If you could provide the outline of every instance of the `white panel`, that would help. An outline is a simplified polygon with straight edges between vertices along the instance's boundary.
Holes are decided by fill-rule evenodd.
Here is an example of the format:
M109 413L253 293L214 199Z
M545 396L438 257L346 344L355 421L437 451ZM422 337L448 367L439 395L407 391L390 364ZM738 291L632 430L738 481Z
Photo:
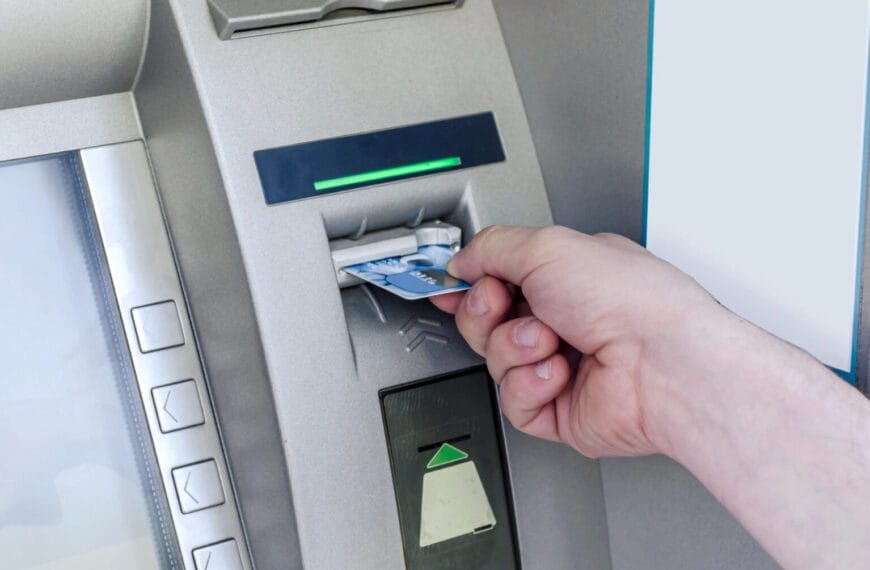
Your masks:
M647 247L695 277L725 305L773 333L804 348L830 366L852 373L865 145L868 51L868 0L825 2L802 0L735 1L689 0L661 0L655 2L647 224Z

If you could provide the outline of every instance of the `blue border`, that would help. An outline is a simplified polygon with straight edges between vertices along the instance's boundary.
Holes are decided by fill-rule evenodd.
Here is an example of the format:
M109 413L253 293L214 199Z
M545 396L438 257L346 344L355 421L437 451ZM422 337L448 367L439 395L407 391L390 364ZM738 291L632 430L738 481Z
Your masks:
M832 367L828 367L835 373L851 384L856 385L857 375L859 339L862 304L862 285L868 181L868 167L870 167L870 119L870 35L867 36L867 50L868 56L867 87L865 95L865 123L862 174L860 202L859 237L856 271L856 280L853 327L853 343L851 372ZM649 192L650 156L654 44L655 0L649 0L646 104L645 123L645 137L641 243L646 248L647 240Z
M649 180L650 154L651 124L652 100L653 74L654 34L655 0L650 0L649 5L648 28L647 80L646 95L645 126L643 191L642 212L641 246L647 247L647 227Z
M856 277L853 338L854 346L850 373L846 373L843 377L855 386L857 382L857 376L859 340L862 304L863 270L867 198L868 186L868 168L870 168L870 130L870 34L868 34L867 45L868 61L866 90L865 95L865 125L863 155L863 162L859 226L858 256L856 270ZM843 375L843 371L834 370L839 374Z

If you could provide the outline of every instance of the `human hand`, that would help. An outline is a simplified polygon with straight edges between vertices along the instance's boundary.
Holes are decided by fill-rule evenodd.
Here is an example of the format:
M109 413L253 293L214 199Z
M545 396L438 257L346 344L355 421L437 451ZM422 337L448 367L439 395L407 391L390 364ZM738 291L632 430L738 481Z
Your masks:
M590 457L667 452L668 438L658 421L665 412L660 404L689 364L680 355L703 358L697 342L698 323L723 317L724 309L692 279L628 239L614 235L589 236L564 228L490 227L480 233L448 266L450 273L474 284L471 291L432 298L438 308L456 315L458 329L474 350L486 358L489 371L500 387L502 411L515 427L531 435L568 444ZM514 285L521 290L523 299L514 300Z
M589 457L663 453L683 464L722 502L783 567L791 568L869 568L870 554L865 544L870 522L866 505L870 499L870 445L863 428L870 420L870 402L807 353L767 333L726 310L689 277L627 239L611 235L588 236L562 228L493 227L482 232L450 262L449 272L475 284L470 291L432 299L439 308L455 314L458 328L473 349L485 357L491 374L500 385L501 404L506 417L519 429L535 436L566 443ZM583 353L578 365L572 366L572 352ZM524 298L514 298L518 285Z

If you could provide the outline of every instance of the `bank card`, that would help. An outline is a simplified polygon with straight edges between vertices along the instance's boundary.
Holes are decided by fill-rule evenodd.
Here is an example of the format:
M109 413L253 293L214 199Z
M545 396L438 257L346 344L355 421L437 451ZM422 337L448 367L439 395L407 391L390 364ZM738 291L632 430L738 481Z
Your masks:
M449 275L446 270L446 265L455 253L449 247L440 245L421 246L416 253L403 256L390 257L349 266L342 269L348 273L388 291L406 300L416 300L469 289L470 284Z

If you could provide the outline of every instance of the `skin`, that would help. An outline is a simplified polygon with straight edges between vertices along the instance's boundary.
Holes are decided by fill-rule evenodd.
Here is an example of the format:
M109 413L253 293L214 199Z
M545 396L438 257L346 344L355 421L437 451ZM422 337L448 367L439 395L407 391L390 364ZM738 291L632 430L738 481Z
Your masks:
M786 568L870 568L870 402L809 355L730 313L689 277L627 239L613 235L588 236L564 228L489 227L479 234L447 267L452 274L474 284L470 291L432 299L439 308L455 315L457 326L472 348L485 358L491 375L499 385L502 410L514 427L531 435L568 445L589 457L665 454L684 465L721 501L772 556Z

